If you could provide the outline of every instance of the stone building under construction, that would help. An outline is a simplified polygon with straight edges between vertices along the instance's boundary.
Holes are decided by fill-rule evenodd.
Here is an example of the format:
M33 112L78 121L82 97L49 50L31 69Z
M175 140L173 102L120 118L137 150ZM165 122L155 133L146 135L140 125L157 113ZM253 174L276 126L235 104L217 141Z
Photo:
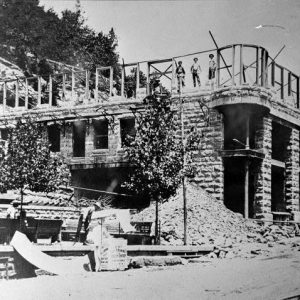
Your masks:
M223 201L229 209L241 213L246 217L272 220L278 218L298 218L299 204L299 131L300 125L299 76L279 64L271 57L266 49L257 45L235 44L216 49L168 59L125 64L121 66L122 74L120 91L116 91L112 67L98 68L93 76L87 71L65 68L62 73L56 74L46 80L40 77L7 79L0 82L0 115L1 139L6 139L6 126L13 123L17 116L36 115L38 122L44 122L47 128L52 151L60 152L64 155L71 170L73 184L78 198L83 195L93 197L93 190L101 190L122 193L121 184L128 172L128 164L124 155L125 136L134 134L136 111L142 108L142 99L152 92L152 78L160 78L162 84L171 94L175 106L179 110L182 100L185 135L194 128L202 134L201 146L194 154L194 162L197 167L197 174L193 180L219 201ZM192 87L191 73L186 72L186 85L179 94L177 89L176 66L180 60L188 71L194 57L199 58L199 62L202 67L201 87ZM208 54L214 54L217 67L215 80L208 81ZM126 71L135 69L136 81L134 90L126 85ZM147 80L145 88L140 84L140 71L146 74ZM124 204L131 201L129 197L120 197L119 201ZM59 93L54 93L53 84L59 82Z

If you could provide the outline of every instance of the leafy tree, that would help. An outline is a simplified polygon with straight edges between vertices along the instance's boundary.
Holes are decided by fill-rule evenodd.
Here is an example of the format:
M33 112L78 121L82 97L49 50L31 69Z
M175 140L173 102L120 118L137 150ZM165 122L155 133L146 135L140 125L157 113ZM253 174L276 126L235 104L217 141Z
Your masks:
M61 19L53 10L45 10L44 7L39 6L39 0L28 0L24 1L6 0L2 0L2 4L0 7L0 27L1 25L0 38L1 44L0 51L0 55L14 62L30 74L49 75L54 71L41 67L37 68L37 64L43 59L49 59L72 65L83 67L94 71L96 66L113 66L116 76L119 77L119 69L117 64L119 59L118 53L116 52L118 44L117 37L112 28L107 35L102 32L97 33L86 25L81 10L75 12L68 10L63 11Z
M178 123L176 120L176 113L171 109L171 97L153 95L144 99L145 111L137 116L136 120L137 122L135 137L125 149L127 154L132 171L130 178L124 185L127 189L138 194L143 194L156 201L156 237L158 234L158 202L165 201L172 195L174 195L181 182L183 174L183 153L181 140L176 136L178 132Z
M44 135L45 130L43 125L29 118L25 119L18 119L15 128L9 130L6 152L0 162L0 191L11 189L19 189L21 196L21 205L23 202L23 192L25 188L38 192L48 192L56 190L59 185L66 181L69 173L66 168L61 158L52 154L49 149L49 144Z

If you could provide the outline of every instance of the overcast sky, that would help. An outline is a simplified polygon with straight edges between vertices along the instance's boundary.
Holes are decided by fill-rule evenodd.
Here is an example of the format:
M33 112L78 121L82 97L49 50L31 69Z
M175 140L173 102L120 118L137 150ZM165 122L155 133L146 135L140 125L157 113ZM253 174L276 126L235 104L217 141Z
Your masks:
M81 0L81 5L88 25L97 31L102 31L106 34L113 27L119 39L119 45L118 49L120 56L126 63L144 60L172 57L203 50L215 48L208 32L211 30L219 46L235 43L251 43L263 46L269 49L269 53L273 58L283 45L287 46L278 58L278 62L284 65L296 73L300 74L300 0L223 0L177 1L113 1ZM44 5L47 9L51 7L58 13L67 8L74 10L76 0L40 0L41 5ZM284 27L267 27L256 29L257 25L278 25Z

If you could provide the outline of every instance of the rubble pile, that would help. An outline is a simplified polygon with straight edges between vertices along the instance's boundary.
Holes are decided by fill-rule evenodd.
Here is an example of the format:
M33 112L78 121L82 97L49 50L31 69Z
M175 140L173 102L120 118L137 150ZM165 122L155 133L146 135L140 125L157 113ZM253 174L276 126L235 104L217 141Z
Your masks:
M255 244L263 244L268 248L272 247L272 243L277 242L279 243L287 238L295 236L295 231L294 227L285 227L274 225L260 225L256 222L252 220L245 220L241 214L235 213L225 207L222 201L219 201L210 196L202 189L195 184L191 183L187 185L187 218L188 228L187 232L189 245L213 245L215 250L211 257L232 257L240 255L252 254L256 254L258 248L263 249ZM182 188L179 188L177 195L169 199L169 201L159 205L159 218L161 229L161 245L183 245L183 207ZM134 215L132 221L155 221L155 204L151 204L149 207ZM245 249L244 245L250 245L251 243L256 247Z

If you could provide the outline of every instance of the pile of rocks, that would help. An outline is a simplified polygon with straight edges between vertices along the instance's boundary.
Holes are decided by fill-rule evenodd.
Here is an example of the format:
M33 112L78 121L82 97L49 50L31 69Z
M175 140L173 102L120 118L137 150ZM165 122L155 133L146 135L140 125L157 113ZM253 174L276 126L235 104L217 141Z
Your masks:
M285 227L274 225L260 225L256 222L252 220L245 220L241 214L235 213L225 207L224 203L211 197L202 189L195 184L191 183L187 185L187 219L188 227L187 229L189 245L213 245L215 250L212 255L216 257L231 257L243 254L254 254L259 247L256 245L253 249L248 247L246 252L243 245L256 244L265 244L267 248L270 247L270 243L279 242L286 238L295 236L295 231L294 227ZM182 190L180 187L177 195L169 199L169 201L159 205L159 217L161 229L161 244L166 245L183 245L183 205ZM133 216L133 221L155 221L155 203Z

